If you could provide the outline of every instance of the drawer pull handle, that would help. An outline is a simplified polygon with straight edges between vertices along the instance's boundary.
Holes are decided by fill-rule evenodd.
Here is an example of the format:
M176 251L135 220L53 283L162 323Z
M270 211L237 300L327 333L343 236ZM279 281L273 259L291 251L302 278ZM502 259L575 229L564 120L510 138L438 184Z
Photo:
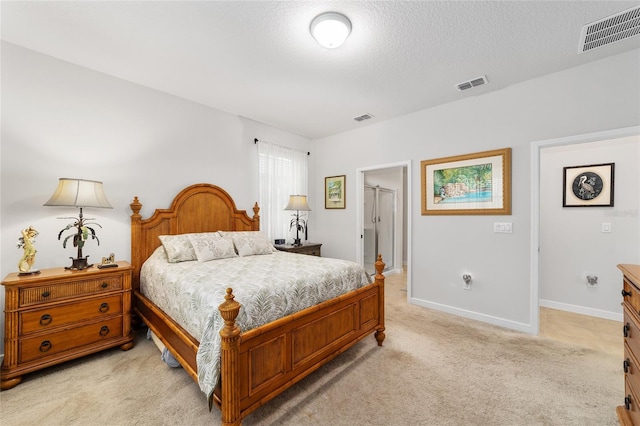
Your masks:
M48 340L46 340L42 342L39 348L40 352L44 352L42 353L49 351L52 347L52 345L50 341Z
M50 292L48 291L44 291L41 295L41 297L45 298L50 296Z
M632 296L632 292L628 291L627 291L623 289L622 292L621 291L623 297L628 296Z
M100 305L99 310L102 313L107 313L105 312L109 311L109 307L108 303L105 302Z
M45 315L42 315L39 322L41 326L45 326L50 324L52 322L52 318L51 315L47 314L43 314Z
M629 395L624 398L625 409L628 411L631 409L631 396Z
M629 323L626 323L623 327L623 333L624 337L629 337L630 326Z
M102 336L106 336L110 331L108 326L102 326L99 333Z
M102 286L100 287L104 289L108 287L108 283L106 282L104 282L100 285Z
M623 367L624 373L628 373L629 372L630 362L629 358L626 358L623 362Z

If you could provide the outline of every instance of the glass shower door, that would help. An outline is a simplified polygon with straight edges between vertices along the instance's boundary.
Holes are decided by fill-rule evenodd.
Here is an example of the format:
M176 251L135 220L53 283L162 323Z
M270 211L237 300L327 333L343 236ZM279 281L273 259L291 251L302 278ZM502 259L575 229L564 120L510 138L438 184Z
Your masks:
M364 216L363 220L364 230L364 268L371 274L375 273L375 269L374 265L378 254L381 254L386 266L384 271L394 268L395 261L394 257L395 235L395 190L377 187L365 186L364 193Z

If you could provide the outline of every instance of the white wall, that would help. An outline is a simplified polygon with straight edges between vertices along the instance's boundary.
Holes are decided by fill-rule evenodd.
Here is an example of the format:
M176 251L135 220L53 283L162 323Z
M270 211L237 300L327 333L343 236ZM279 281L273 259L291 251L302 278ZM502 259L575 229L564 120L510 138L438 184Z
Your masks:
M149 217L155 208L167 208L178 191L188 185L203 182L213 183L225 189L235 200L239 209L251 210L258 197L256 137L297 149L312 150L308 139L138 85L134 84L3 42L1 72L2 93L1 198L1 249L0 276L17 271L17 263L23 252L15 247L21 229L32 225L41 233L36 240L37 255L34 268L69 266L77 252L72 248L63 249L57 233L70 221L56 219L61 216L77 216L77 209L42 206L52 194L60 177L76 177L103 181L105 192L114 209L84 209L85 217L94 217L103 229L97 228L100 245L91 240L85 245L84 254L96 261L114 251L118 259L130 260L130 204L134 196L139 196L143 217ZM0 293L0 305L4 308L4 288ZM0 315L0 329L4 332L4 316Z
M347 208L343 210L321 210L316 219L323 237L323 255L354 259L356 254L354 197L355 169L410 159L412 166L412 248L409 268L414 303L526 331L532 331L530 301L530 271L531 183L530 144L534 141L633 126L640 124L640 49L509 87L499 91L426 110L316 141L316 196L322 195L323 176L347 174ZM420 161L512 146L512 216L420 216ZM494 234L492 224L497 221L513 222L513 234ZM463 291L461 274L468 271L474 278L471 291Z
M529 249L531 169L529 144L533 141L640 125L640 49L480 96L426 110L310 143L308 139L83 68L3 42L2 47L2 116L0 236L0 275L15 271L21 252L15 245L21 229L33 224L40 232L36 268L68 265L75 251L62 248L56 234L67 222L55 218L78 214L74 210L41 206L51 195L60 176L102 180L114 210L87 209L86 214L101 223L99 247L91 240L84 250L94 260L114 251L118 259L130 259L129 204L136 194L144 205L142 215L147 218L155 207L166 207L177 191L194 182L212 182L226 189L236 200L238 208L250 210L258 196L254 137L310 151L310 205L324 206L324 176L347 174L347 209L339 210L314 209L310 239L323 244L323 255L356 260L355 169L396 162L411 161L412 230L411 264L412 302L524 330L530 326ZM507 147L513 147L513 216L420 216L420 160ZM493 234L493 222L509 220L514 223L514 234ZM472 291L462 291L461 273L469 272L475 277Z
M544 148L540 154L540 266L539 270L540 294L540 305L622 321L622 310L620 301L621 275L616 265L620 263L638 263L640 256L640 163L640 136L573 145ZM563 168L567 167L603 163L615 163L614 190L614 207L562 208L563 186ZM586 285L587 272L598 275L598 284L595 288ZM611 223L611 233L602 233L602 223Z

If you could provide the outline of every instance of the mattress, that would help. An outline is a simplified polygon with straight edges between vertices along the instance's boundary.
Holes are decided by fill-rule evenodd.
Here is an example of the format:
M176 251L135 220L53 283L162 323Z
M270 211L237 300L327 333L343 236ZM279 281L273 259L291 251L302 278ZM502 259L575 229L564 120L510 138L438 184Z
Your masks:
M350 261L297 254L277 251L269 254L218 259L206 262L188 261L177 263L169 263L164 250L160 245L143 265L141 270L140 289L143 294L200 342L196 359L198 370L198 384L208 398L216 387L219 376L221 339L219 333L224 324L217 307L223 302L226 289L231 286L236 299L242 306L236 322L242 331L249 330L364 286L372 282L371 278L359 264Z

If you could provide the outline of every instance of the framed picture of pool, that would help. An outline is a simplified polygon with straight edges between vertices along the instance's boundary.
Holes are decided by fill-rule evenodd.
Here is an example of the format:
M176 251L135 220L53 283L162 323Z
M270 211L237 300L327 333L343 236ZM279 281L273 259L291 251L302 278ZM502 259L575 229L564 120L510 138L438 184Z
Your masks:
M511 215L511 148L500 149L463 155L421 161L421 175L422 215Z

